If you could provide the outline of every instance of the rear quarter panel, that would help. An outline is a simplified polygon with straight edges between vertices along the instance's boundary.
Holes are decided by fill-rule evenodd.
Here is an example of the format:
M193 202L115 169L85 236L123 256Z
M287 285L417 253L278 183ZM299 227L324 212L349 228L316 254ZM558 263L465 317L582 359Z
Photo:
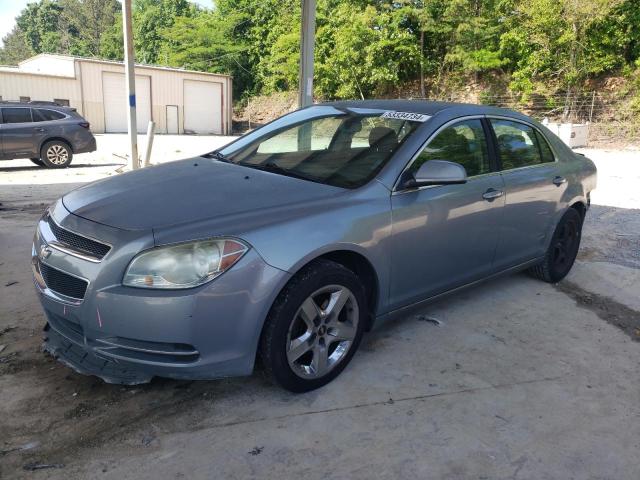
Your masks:
M541 125L541 129L545 132L547 138L552 145L555 153L558 157L558 174L566 178L567 182L566 188L559 202L555 217L551 223L547 237L549 242L553 232L561 217L563 216L567 209L578 202L583 204L585 208L588 208L590 201L590 192L597 187L597 170L595 165L591 160L584 156L576 153L572 150L554 134L545 127Z

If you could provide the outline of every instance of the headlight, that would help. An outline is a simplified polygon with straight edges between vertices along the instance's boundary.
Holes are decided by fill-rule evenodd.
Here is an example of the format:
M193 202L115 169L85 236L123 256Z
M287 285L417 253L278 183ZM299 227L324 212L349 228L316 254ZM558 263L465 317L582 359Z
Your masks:
M180 289L189 288L201 285L220 275L238 261L247 251L248 247L239 241L228 239L212 239L155 248L142 253L135 257L129 265L123 279L123 284L127 286L156 289Z

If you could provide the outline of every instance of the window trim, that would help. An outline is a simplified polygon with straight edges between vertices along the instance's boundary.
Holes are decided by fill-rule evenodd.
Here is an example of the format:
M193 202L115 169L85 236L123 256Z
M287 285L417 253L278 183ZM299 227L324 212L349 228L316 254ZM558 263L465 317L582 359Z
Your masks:
M542 131L538 127L531 123L520 119L516 119L512 117L496 115L485 115L486 118L492 133L497 164L497 173L520 171L521 170L535 168L558 163L558 156L555 150ZM504 120L524 125L531 128L542 136L543 140L546 142L554 158L554 162L544 162L537 164L529 165L508 169L502 169L502 160L500 155L499 148L495 131L491 122L492 119L499 120ZM537 149L542 161L542 154L539 144Z
M406 171L410 168L422 152L437 135L445 129L455 124L470 120L480 120L486 138L487 148L491 170L490 172L468 177L468 179L472 179L484 177L492 175L500 174L499 167L498 161L492 148L492 143L487 136L487 132L484 123L485 115L481 114L475 114L456 118L444 123L426 139L424 143L418 148L416 152L407 163L397 178L392 188L392 195L408 192L420 191L429 188L441 187L444 185L430 185L407 189L400 189L399 186L401 179Z

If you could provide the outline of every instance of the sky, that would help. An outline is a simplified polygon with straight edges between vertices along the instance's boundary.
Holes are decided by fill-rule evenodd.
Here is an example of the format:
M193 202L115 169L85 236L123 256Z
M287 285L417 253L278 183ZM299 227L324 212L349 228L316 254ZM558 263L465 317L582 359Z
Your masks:
M25 8L28 3L33 3L35 0L0 0L0 47L3 43L2 38L12 30L15 25L15 17L19 14L21 10ZM202 6L210 8L212 7L212 0L190 0L201 5Z

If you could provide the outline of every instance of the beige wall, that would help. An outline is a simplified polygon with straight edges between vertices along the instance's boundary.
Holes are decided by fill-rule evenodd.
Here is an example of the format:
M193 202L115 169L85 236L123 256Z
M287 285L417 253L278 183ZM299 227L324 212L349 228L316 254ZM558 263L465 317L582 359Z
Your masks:
M19 100L19 96L28 96L33 100L69 99L71 105L90 122L92 131L96 133L103 133L105 128L102 82L102 72L106 71L124 73L124 68L122 64L44 55L40 55L21 63L19 69L0 69L0 94L3 100ZM179 125L179 133L184 133L184 80L195 80L220 83L222 90L222 117L223 134L230 134L232 117L232 80L230 76L198 73L159 68L136 66L136 74L151 77L151 116L156 125L156 133L166 133L166 105L178 105Z
M40 54L23 61L19 65L20 70L36 73L65 76L74 76L74 58L44 54Z
M3 100L19 100L20 96L29 96L31 100L52 101L55 99L68 99L70 102L70 106L75 107L82 115L82 107L80 85L74 78L36 74L13 71L0 70L0 94Z
M231 78L223 75L213 75L137 66L135 75L144 75L151 77L151 110L152 120L156 123L156 133L166 133L166 105L177 105L179 114L179 132L183 133L184 118L183 103L183 82L187 79L221 83L222 89L223 134L229 134L231 130ZM76 70L77 76L81 81L83 92L85 117L92 125L92 131L99 133L104 132L104 113L102 85L102 72L106 71L124 73L123 65L78 60Z

